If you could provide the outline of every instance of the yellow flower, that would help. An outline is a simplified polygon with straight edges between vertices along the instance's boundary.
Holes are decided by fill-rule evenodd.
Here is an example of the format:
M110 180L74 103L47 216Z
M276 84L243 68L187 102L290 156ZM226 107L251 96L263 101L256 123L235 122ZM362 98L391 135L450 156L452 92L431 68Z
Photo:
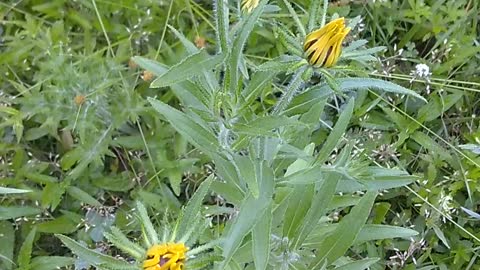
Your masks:
M259 0L242 0L241 7L242 5L242 10L247 12L250 13L253 9L257 7L259 3Z
M342 42L351 29L345 26L345 20L343 17L334 20L330 22L323 27L308 34L305 39L304 46L304 50L310 64L315 66L324 67L331 67L336 63L341 53Z
M146 258L143 263L143 270L183 270L186 258L186 253L188 249L183 243L165 243L167 244L155 245L149 248L146 255Z

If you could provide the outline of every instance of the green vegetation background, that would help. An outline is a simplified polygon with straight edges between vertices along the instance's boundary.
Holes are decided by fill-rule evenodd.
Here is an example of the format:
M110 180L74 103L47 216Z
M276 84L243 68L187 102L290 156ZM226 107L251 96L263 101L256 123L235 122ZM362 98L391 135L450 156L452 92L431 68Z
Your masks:
M175 214L214 168L205 154L193 147L153 110L146 97L154 97L173 106L181 105L169 88L149 89L150 74L143 72L130 58L139 55L172 66L188 54L167 24L178 30L199 47L216 52L212 1L134 1L63 1L8 1L0 2L0 186L35 191L26 194L6 189L0 190L0 269L12 267L8 261L22 262L17 256L31 251L32 256L69 256L70 252L52 234L72 234L78 240L109 252L109 247L101 247L104 231L113 224L127 231L131 228L133 201L140 200L153 212ZM475 214L480 208L480 55L479 2L470 0L450 1L340 1L331 1L328 14L362 19L346 42L360 38L368 40L368 47L385 46L386 50L378 54L378 61L364 67L369 76L392 81L413 90L427 99L428 104L421 104L411 98L386 94L383 101L368 93L364 106L355 108L346 136L357 139L362 151L387 168L396 167L406 170L420 179L407 187L394 189L378 197L373 209L376 223L410 227L420 233L415 240L382 240L350 248L349 255L358 258L380 255L387 263L371 269L479 269L480 217ZM255 27L244 52L247 61L256 64L285 53L286 49L278 40L273 24L261 23ZM219 224L228 217L221 198L211 196L204 203L220 208L211 211ZM267 15L293 29L294 25L288 10L280 4L280 11ZM266 89L260 97L265 104L273 104L277 97L274 89ZM423 77L416 73L416 65L422 63L430 67L430 76ZM309 1L291 1L298 12L309 6ZM322 142L328 134L328 129L316 133L315 142ZM34 224L36 228L35 240L29 238Z

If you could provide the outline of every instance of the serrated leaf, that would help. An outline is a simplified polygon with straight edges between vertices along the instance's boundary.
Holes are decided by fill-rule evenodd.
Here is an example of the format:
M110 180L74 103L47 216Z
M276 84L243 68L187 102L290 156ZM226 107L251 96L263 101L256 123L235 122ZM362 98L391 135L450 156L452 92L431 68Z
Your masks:
M138 270L140 266L132 264L98 252L94 250L89 249L83 246L79 243L72 239L66 236L56 234L55 236L61 240L64 245L68 248L76 255L80 258L97 267L110 269L127 270Z
M213 56L206 55L203 50L189 56L179 63L173 66L164 73L160 75L152 82L150 86L154 88L164 87L172 85L176 83L184 81L194 76L200 75L206 70L210 70L214 68L223 62L225 58L225 54L221 54Z
M363 196L358 205L354 206L351 210L349 214L342 219L335 231L325 237L317 247L316 257L310 266L312 270L326 263L331 264L345 253L353 244L357 236L364 225L367 219L377 194L376 192L368 192Z

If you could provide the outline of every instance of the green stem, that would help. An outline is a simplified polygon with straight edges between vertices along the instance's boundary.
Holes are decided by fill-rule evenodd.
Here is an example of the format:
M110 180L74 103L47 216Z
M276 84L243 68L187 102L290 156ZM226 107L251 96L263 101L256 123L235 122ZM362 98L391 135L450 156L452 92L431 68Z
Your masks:
M323 11L322 18L321 27L323 27L325 25L326 21L326 17L328 6L328 0L324 0L323 7Z
M285 92L277 103L272 112L272 115L279 115L286 109L293 98L298 89L302 83L303 82L302 75L305 69L301 68L297 70L289 84Z

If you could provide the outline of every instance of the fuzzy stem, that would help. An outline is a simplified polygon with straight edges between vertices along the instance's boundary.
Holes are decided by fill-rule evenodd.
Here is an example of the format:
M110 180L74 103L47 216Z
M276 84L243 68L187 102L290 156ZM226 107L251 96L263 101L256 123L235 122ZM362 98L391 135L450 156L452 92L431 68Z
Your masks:
M323 11L322 18L321 27L323 27L324 26L326 22L326 18L328 6L328 0L324 0L323 7Z
M301 85L303 81L302 76L303 73L305 69L303 68L299 68L301 69L297 70L289 84L285 92L279 100L274 108L272 112L272 115L279 115L286 109L293 98L298 89Z

